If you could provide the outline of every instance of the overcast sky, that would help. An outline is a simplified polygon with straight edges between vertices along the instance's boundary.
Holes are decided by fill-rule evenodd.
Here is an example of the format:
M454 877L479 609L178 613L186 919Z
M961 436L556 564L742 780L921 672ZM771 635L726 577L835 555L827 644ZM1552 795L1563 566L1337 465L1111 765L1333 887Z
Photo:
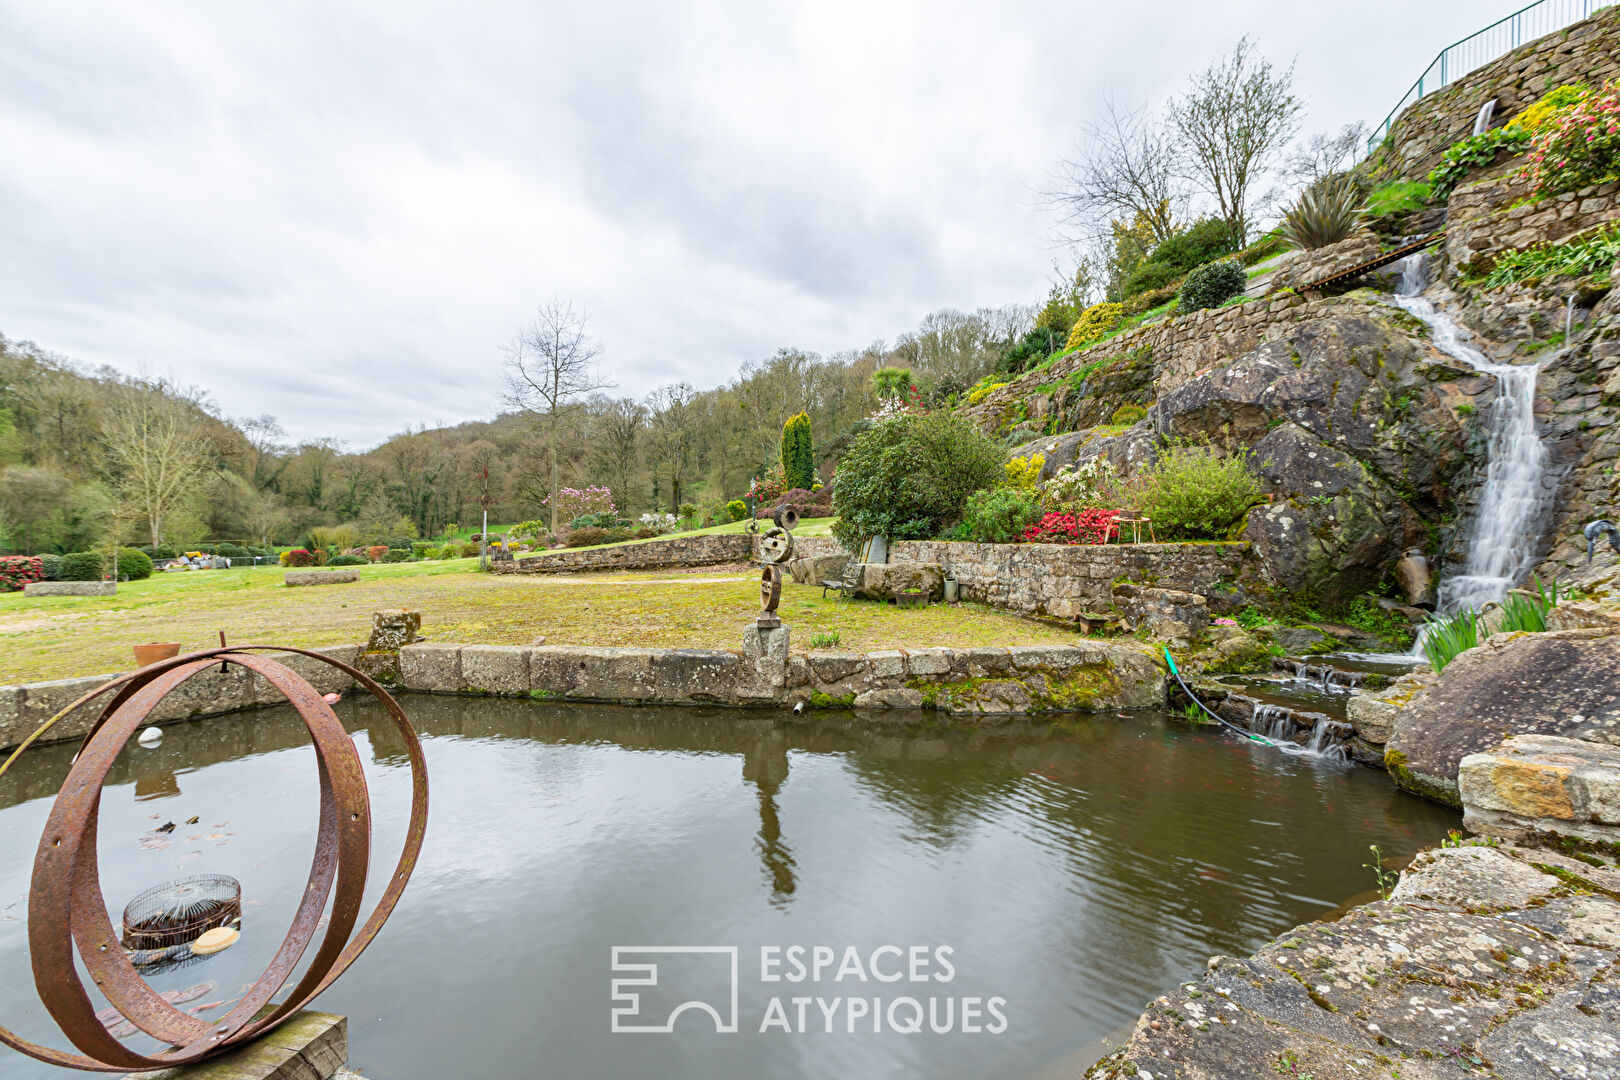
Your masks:
M1069 2L529 3L52 3L0 0L0 332L76 359L205 386L226 416L274 413L296 439L330 435L364 448L407 426L487 418L499 409L502 345L553 295L585 307L618 392L637 396L678 378L705 388L726 382L743 362L789 345L826 354L898 336L932 310L1040 300L1052 270L1051 221L1034 196L1104 93L1156 105L1246 32L1272 60L1296 63L1310 131L1381 119L1439 48L1518 6L1518 0L1365 0L1354 7L1296 0Z

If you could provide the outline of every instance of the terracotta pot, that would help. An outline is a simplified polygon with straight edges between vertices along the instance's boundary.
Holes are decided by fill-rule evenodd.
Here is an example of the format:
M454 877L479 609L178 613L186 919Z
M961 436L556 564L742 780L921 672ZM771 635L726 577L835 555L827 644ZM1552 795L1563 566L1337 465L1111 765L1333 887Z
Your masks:
M180 643L146 643L132 646L135 660L136 667L144 667L162 660L177 656L180 650Z

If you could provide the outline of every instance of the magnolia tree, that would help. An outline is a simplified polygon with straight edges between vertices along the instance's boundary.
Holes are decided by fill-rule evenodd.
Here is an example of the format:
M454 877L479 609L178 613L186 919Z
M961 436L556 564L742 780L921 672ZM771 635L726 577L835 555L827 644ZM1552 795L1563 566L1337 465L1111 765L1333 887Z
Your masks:
M552 508L553 496L548 496L539 504L544 507L552 507L551 521L570 522L581 515L612 514L616 509L610 488L603 486L593 485L582 489L563 487L558 490L555 497L555 506Z

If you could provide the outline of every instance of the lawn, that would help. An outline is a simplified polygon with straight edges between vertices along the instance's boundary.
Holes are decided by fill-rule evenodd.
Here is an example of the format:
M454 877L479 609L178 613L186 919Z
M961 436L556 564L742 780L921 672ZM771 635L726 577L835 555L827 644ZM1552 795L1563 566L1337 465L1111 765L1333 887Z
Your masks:
M757 572L741 566L591 575L498 575L477 573L475 559L359 566L359 583L288 589L279 567L158 575L149 580L122 584L113 598L25 597L20 593L0 594L0 684L119 672L131 666L130 645L151 641L179 641L186 650L207 647L224 631L229 642L314 646L365 641L373 610L404 606L423 612L425 634L433 641L526 645L542 634L550 644L740 648L743 627L759 610ZM820 587L785 585L779 613L792 628L794 648L806 649L815 633L837 631L841 649L1029 644L1074 641L1075 633L975 604L901 611L886 604L822 597Z

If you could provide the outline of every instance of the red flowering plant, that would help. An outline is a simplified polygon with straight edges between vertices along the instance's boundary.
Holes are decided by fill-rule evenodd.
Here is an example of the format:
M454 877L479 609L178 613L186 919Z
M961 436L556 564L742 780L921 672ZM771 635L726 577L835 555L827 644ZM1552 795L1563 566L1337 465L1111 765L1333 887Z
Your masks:
M1620 178L1620 83L1612 80L1599 89L1560 109L1535 134L1522 175L1530 179L1539 195L1553 195Z
M1021 538L1023 543L1076 544L1101 545L1117 538L1119 533L1119 510L1093 508L1074 513L1047 513L1035 524L1026 529Z
M20 591L28 584L44 580L45 576L43 561L36 556L2 556L0 560L0 592Z

